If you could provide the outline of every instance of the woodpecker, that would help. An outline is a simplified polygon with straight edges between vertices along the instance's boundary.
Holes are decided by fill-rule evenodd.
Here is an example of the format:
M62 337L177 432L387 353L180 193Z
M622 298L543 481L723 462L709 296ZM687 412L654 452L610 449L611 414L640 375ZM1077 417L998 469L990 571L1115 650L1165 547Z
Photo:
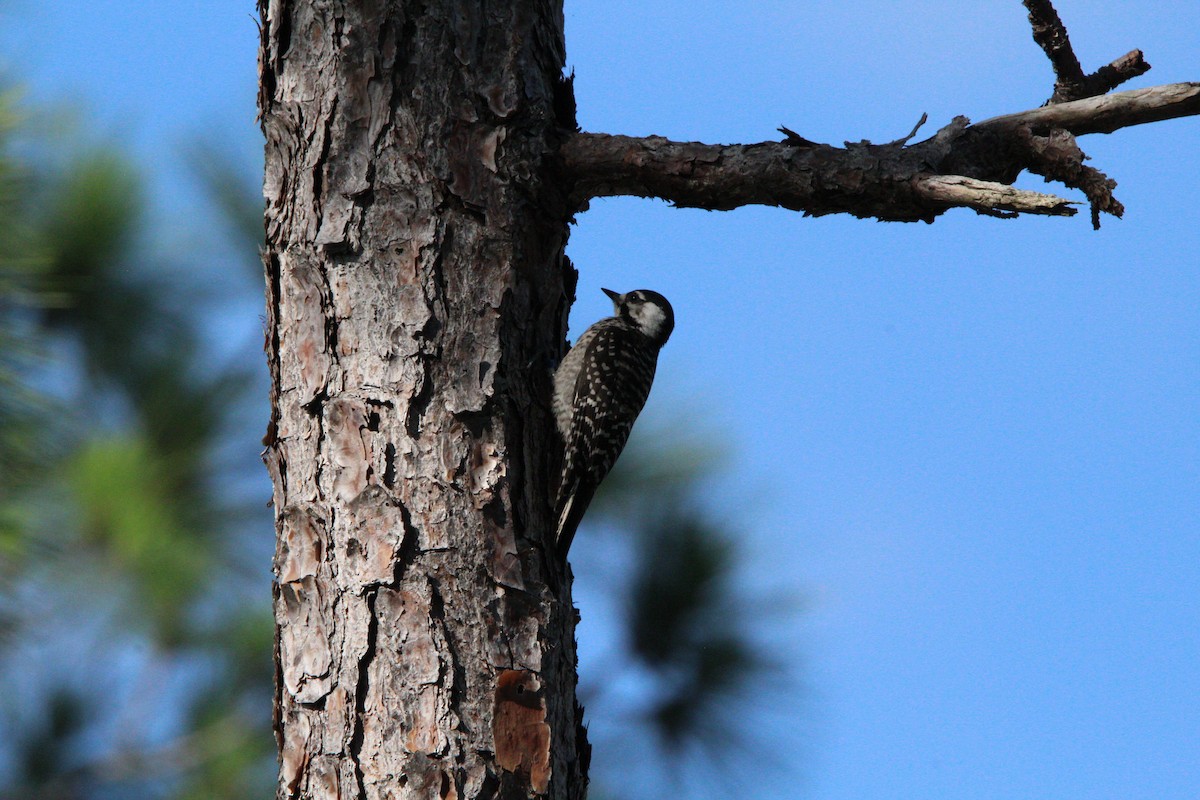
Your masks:
M674 314L670 303L661 294L648 290L637 290L624 294L602 289L613 302L615 315L590 325L566 355L554 374L553 410L564 445L563 468L556 501L557 526L555 540L558 555L564 561L577 528L597 488L620 455L651 388L659 352L674 328Z

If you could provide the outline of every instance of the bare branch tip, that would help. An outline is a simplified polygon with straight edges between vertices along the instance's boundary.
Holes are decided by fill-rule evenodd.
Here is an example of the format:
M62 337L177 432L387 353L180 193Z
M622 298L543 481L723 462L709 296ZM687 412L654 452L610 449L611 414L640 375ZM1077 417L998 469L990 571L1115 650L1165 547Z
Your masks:
M819 143L809 140L793 131L785 126L781 125L776 129L785 136L783 143L791 146L802 147L818 147Z
M907 144L916 134L920 129L928 120L928 114L923 112L920 118L908 134L901 138L888 143L886 146L902 146Z

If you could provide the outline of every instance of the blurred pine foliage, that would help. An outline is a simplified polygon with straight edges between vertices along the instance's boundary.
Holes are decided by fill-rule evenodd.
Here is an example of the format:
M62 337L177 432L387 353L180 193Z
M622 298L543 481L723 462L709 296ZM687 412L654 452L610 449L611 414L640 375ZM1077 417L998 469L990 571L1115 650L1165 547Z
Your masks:
M269 726L273 677L269 577L272 535L267 478L256 456L266 413L260 322L251 312L260 298L257 246L263 228L255 176L208 139L183 153L209 203L195 214L201 233L156 217L142 170L122 148L55 129L19 103L16 90L0 88L0 543L0 665L15 690L0 699L0 798L266 798L274 796L275 746ZM721 462L721 449L706 441L641 432L595 501L575 564L584 581L610 572L614 551L623 565L601 591L619 611L605 675L582 675L592 729L629 733L596 741L595 796L659 797L675 776L721 769L740 753L729 741L753 741L750 703L767 681L777 692L780 669L762 655L763 615L739 585L737 540L728 521L716 519L703 488ZM618 755L635 739L640 764L660 780L632 780ZM661 441L684 442L663 452Z

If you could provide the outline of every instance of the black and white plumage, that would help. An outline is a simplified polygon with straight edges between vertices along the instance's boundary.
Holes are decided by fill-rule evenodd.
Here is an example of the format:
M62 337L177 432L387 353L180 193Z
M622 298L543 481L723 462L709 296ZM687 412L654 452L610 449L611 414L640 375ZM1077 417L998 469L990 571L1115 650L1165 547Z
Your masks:
M614 304L615 316L597 321L581 335L555 372L553 409L564 444L563 470L556 502L557 527L555 540L557 553L564 561L576 530L596 490L624 448L633 425L648 396L655 375L658 353L675 327L672 305L660 293L640 289L623 295L604 288Z

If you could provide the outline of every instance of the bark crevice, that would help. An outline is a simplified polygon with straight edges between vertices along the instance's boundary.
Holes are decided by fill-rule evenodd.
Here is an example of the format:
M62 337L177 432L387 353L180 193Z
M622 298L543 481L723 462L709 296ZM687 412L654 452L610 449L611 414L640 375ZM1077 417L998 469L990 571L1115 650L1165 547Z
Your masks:
M375 586L368 590L365 596L367 610L369 614L365 648L357 663L358 675L354 691L355 711L349 745L349 758L352 764L358 792L357 797L361 800L368 799L362 762L362 751L365 739L366 700L369 691L370 669L376 653L376 646L378 635L378 618L376 609L379 587Z

